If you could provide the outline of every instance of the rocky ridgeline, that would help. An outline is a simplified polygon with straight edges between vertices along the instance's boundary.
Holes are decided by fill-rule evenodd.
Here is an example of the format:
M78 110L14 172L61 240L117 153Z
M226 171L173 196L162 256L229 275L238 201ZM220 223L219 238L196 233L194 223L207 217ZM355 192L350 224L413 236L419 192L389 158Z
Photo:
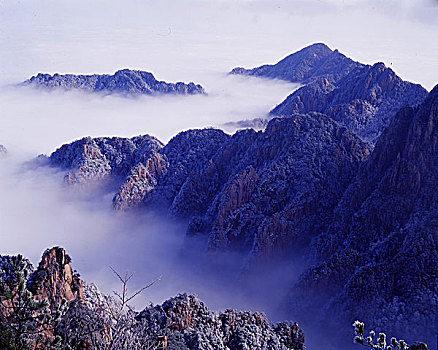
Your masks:
M27 85L42 88L47 88L51 89L58 88L62 88L68 90L75 89L93 92L99 92L107 94L115 93L126 94L206 94L202 86L191 82L187 84L182 82L172 83L168 83L156 80L153 74L145 71L124 69L116 72L112 75L106 74L100 75L96 74L90 75L79 75L67 74L63 75L57 74L52 75L40 73L25 81L22 85Z
M120 179L120 187L113 200L114 208L118 210L142 206L164 209L175 216L190 219L188 234L193 235L203 235L209 237L209 252L235 250L257 261L299 251L308 245L312 237L326 228L327 223L331 221L333 210L347 187L353 180L359 166L369 154L369 146L348 130L324 115L313 113L289 118L272 120L264 132L245 130L230 136L217 129L191 130L180 133L165 146L149 136L141 136L133 139L105 138L94 139L86 138L63 146L50 156L51 165L67 168L66 182L71 183L82 181L100 181L108 179Z
M382 63L377 63L371 66L355 62L337 51L333 51L323 44L315 44L305 48L298 52L290 55L274 65L267 65L248 70L241 68L236 68L231 71L232 74L240 74L285 80L305 84L295 91L271 111L271 115L288 117L297 113L307 113L313 111L323 113L337 121L359 135L363 139L374 143L382 132L389 124L393 115L401 108L407 105L414 107L421 103L427 95L427 91L419 85L404 81Z
M316 265L303 274L299 282L292 290L287 302L294 311L305 309L308 315L313 310L323 311L325 319L337 315L338 319L349 320L359 317L376 328L387 330L396 336L407 337L411 340L421 338L431 343L435 340L438 321L438 195L435 189L438 185L438 85L419 108L406 107L400 110L377 142L375 149L339 202L328 230L322 233L314 243L313 250L318 259Z
M136 321L144 325L140 328L147 333L143 335L152 339L158 335L166 337L165 345L160 348L172 350L184 349L191 350L263 349L278 350L305 350L304 341L304 335L297 323L283 322L272 325L262 313L240 312L230 309L218 314L209 310L202 301L193 295L182 294L167 300L162 305L152 305L137 313ZM78 276L72 273L71 260L63 248L55 247L45 251L36 271L30 262L25 260L31 273L28 282L28 288L37 300L47 299L53 308L63 299L67 300L69 307L67 313L62 317L69 317L80 309L83 317L72 323L66 320L62 325L64 334L70 334L68 327L77 327L79 322L92 322L94 313L98 314L104 308L117 307L117 303L112 297L103 295L95 285L83 282ZM84 334L85 338L79 345L80 349L94 349L92 343L86 338L92 334ZM5 271L5 265L10 262L11 256L0 256L0 267ZM8 278L1 274L0 278ZM93 325L89 325L89 329L93 329Z
M271 324L262 313L240 312L229 309L224 312L217 314L209 310L202 301L193 295L181 294L166 301L162 304L148 307L140 313L139 318L151 327L157 327L162 330L167 336L168 347L178 349L215 349L219 350L234 349L288 349L301 350L305 349L303 332L296 323L283 323Z
M215 129L191 130L179 134L165 146L149 136L138 137L137 143L150 145L145 147L115 147L112 143L131 145L136 144L132 139L105 138L95 139L86 138L61 148L68 159L63 163L58 149L51 161L54 166L76 164L84 157L84 143L93 143L97 148L94 154L102 157L111 149L109 177L126 175L126 180L120 179L121 189L118 194L129 199L119 209L143 206L163 208L172 214L189 220L188 235L207 235L209 252L236 251L245 254L247 264L255 267L283 256L302 254L313 261L314 266L303 273L285 301L292 313L310 316L317 314L322 321L337 324L344 322L343 330L348 330L350 321L358 318L378 329L392 332L394 336L433 341L432 325L437 324L438 266L437 242L438 200L435 189L438 184L437 146L438 142L438 88L434 88L420 108L404 107L397 113L379 139L371 156L368 145L346 128L324 115L314 113L270 120L265 131L242 130L231 136ZM79 167L71 170L78 176L84 170ZM124 159L135 159L134 163L119 161ZM145 195L132 196L136 190Z
M274 79L279 79L294 82L308 83L316 78L325 78L332 82L337 81L350 73L354 69L363 67L364 65L354 61L344 55L337 50L333 51L326 45L322 43L316 43L286 57L274 65L265 65L251 69L246 69L241 67L235 68L230 73L235 74L255 76Z
M65 182L69 184L84 184L101 181L107 179L111 176L124 178L129 174L133 166L141 162L145 162L152 151L160 149L163 145L156 138L145 135L129 139L116 137L108 138L96 138L86 137L82 139L61 147L52 154L49 159L51 163L59 167L69 170L65 177Z
M63 248L55 247L45 251L39 264L36 270L29 260L23 259L27 276L26 287L35 300L47 300L51 308L55 309L64 299L69 303L76 300L81 302L85 302L83 283L76 273L73 272L70 258ZM7 255L0 255L0 282L15 281L17 272L14 268L12 257ZM0 312L3 316L8 315L11 311L11 303L0 299ZM22 301L21 307L25 308L29 306Z

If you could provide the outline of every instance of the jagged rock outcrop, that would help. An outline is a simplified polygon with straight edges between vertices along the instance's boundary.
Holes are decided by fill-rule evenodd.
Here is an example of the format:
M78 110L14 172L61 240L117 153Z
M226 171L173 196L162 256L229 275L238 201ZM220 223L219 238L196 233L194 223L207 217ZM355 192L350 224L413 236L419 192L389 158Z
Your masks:
M51 165L66 169L69 171L65 177L65 182L69 184L86 184L92 182L99 182L103 180L108 179L111 175L117 178L124 178L129 175L132 168L140 163L146 164L148 155L153 151L159 150L163 145L155 138L147 135L130 138L132 139L115 137L101 138L95 138L87 137L62 146L50 155L49 161Z
M162 149L162 153L167 157L169 163L169 167L165 177L161 181L160 185L152 195L150 203L155 206L159 205L166 210L169 208L171 212L176 214L180 211L175 207L179 205L178 197L181 190L189 178L198 176L203 170L205 166L210 160L230 137L221 130L210 128L198 130L198 129L185 131L180 133L170 140L166 146ZM192 197L191 201L196 201L200 199ZM185 205L191 206L189 201Z
M157 327L168 336L168 349L181 349L200 350L215 349L219 350L234 349L276 349L288 349L301 350L305 349L303 332L296 323L285 323L271 324L262 313L240 312L229 309L219 314L212 312L199 299L192 295L182 294L167 300L161 305L150 306L140 313L139 318L151 327Z
M209 237L209 252L215 252L232 250L259 259L268 259L281 256L308 246L311 238L325 228L330 221L334 208L353 179L360 164L369 154L369 146L348 130L322 114L312 113L307 115L297 115L292 118L275 119L270 122L264 132L244 130L230 136L217 129L191 130L178 134L164 147L148 138L148 147L143 147L137 157L128 157L124 147L116 150L117 158L133 159L130 172L114 198L113 204L116 209L125 209L144 205L169 211L172 215L189 219L188 234ZM56 164L73 164L75 171L67 179L84 179L92 177L99 180L105 179L113 174L125 175L129 166L124 167L111 161L101 143L113 144L113 139L96 139L87 138L64 146L49 157ZM133 141L122 139L129 144ZM89 165L90 161L97 169ZM64 154L68 160L63 161Z
M114 137L110 138L95 138L87 137L62 146L50 155L48 159L50 165L62 168L68 171L64 179L67 184L114 183L119 189L113 200L113 205L116 210L121 210L141 206L143 202L152 201L156 207L169 207L188 177L199 172L222 145L230 136L220 130L208 128L200 130L191 130L178 134L164 147L162 143L153 137L147 135L134 137L130 139Z
M8 153L6 147L4 147L4 146L0 144L0 159L4 158L6 157Z
M27 287L32 293L37 300L47 299L51 305L61 302L64 298L68 302L78 299L84 300L82 281L73 271L71 265L71 259L62 247L54 247L45 251L39 264L37 269L30 275Z
M121 186L118 192L113 199L113 205L114 209L119 210L137 206L141 204L149 193L154 189L157 184L159 176L167 171L167 163L160 154L153 150L145 164L139 163L131 169L131 173Z
M438 324L438 229L438 196L435 190L438 183L438 85L431 92L419 108L406 107L400 110L380 138L373 153L343 196L335 211L334 219L328 230L320 235L312 247L318 263L302 275L288 299L292 309L320 310L323 319L343 320L347 323L359 317L375 328L385 330L397 336L402 336L411 341L422 339L430 343L434 341L436 330L434 325Z
M363 139L374 143L382 132L389 124L393 115L401 108L407 105L414 107L422 103L427 95L427 91L419 85L404 81L400 78L389 68L380 62L373 65L365 65L355 62L341 54L337 50L333 51L323 44L315 44L287 57L275 65L258 67L251 70L234 69L231 73L252 75L298 82L305 84L290 95L269 113L274 116L289 116L299 113L306 113L313 111L325 114L359 135Z
M427 91L419 85L403 81L389 68L382 63L377 63L372 66L367 65L356 69L340 80L331 83L325 78L316 79L293 93L271 111L272 115L290 115L296 113L304 113L310 111L316 111L326 114L345 126L366 140L375 142L383 130L389 125L391 118L397 110L406 105L415 106L421 103L427 95Z
M182 82L172 83L168 83L156 80L153 74L145 71L124 69L116 72L112 75L106 74L100 75L96 74L90 75L79 75L67 74L63 75L57 74L52 75L40 73L25 81L22 85L28 85L40 88L61 88L69 90L73 89L110 94L112 93L127 94L181 94L206 94L202 86L191 82L187 84Z
M209 235L209 252L233 250L247 254L257 260L270 259L283 256L293 251L297 252L306 247L312 236L318 233L329 221L334 207L355 175L359 165L369 154L369 147L345 128L338 125L326 116L318 114L309 114L283 119L275 119L271 121L264 132L245 130L237 133L219 149L201 174L188 178L174 202L173 208L181 208L178 214L185 215L191 212L192 219L189 225L189 234L201 233Z

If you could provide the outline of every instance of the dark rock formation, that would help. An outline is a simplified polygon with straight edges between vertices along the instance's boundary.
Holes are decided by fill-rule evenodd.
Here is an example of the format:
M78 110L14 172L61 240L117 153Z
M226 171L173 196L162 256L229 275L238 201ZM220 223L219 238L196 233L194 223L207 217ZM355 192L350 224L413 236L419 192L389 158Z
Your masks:
M4 158L6 157L8 153L6 147L4 147L4 146L0 144L0 159Z
M253 69L235 68L231 71L231 74L239 74L284 80L292 82L296 82L307 83L316 78L325 78L331 82L336 81L350 73L354 69L365 65L354 61L344 55L337 50L333 51L323 43L316 43L288 56L277 63L273 65L264 65Z
M78 75L68 74L64 75L56 74L53 75L40 73L25 81L22 85L29 85L41 88L63 88L69 90L76 89L94 92L100 92L108 94L114 93L125 94L155 94L159 93L164 94L204 94L205 92L201 85L197 85L192 82L186 84L182 82L172 83L168 83L156 80L152 73L136 70L123 69L116 72L112 75L105 74L101 75L96 74L92 75Z
M289 116L299 113L306 113L313 111L323 113L337 121L367 141L375 142L383 130L388 126L393 115L401 108L407 105L413 107L423 102L427 92L422 86L404 81L382 63L377 63L372 66L355 62L341 54L337 50L333 51L323 44L315 44L287 57L275 65L258 67L251 70L234 69L231 73L259 76L286 80L305 84L286 98L283 102L274 108L270 113L275 116Z
M131 139L114 137L110 138L96 138L86 137L70 144L66 144L61 147L52 154L49 159L51 164L69 170L65 178L66 183L72 184L77 183L83 184L91 182L96 182L107 179L111 175L124 178L130 173L132 167L147 160L149 153L162 147L162 144L156 139L147 135L143 135Z
M331 218L333 210L346 188L353 179L360 164L369 154L369 147L352 133L324 115L314 113L290 118L271 120L264 133L246 129L230 136L216 129L191 130L178 134L164 147L157 141L147 136L135 138L147 145L143 147L113 147L115 142L129 145L136 144L132 139L95 139L87 138L63 146L49 157L53 165L74 168L66 178L69 183L79 179L100 181L115 174L125 178L113 202L115 209L125 209L145 205L168 210L173 215L190 219L188 233L209 236L209 252L234 250L258 259L267 259L299 250L307 246L311 238L325 228ZM126 164L122 162L116 163L111 159L131 159ZM114 152L109 157L107 148L111 145ZM138 151L137 157L130 155Z
M292 115L296 113L304 113L310 111L316 111L326 114L345 126L366 140L375 142L381 133L390 122L391 118L397 110L406 105L415 106L421 103L427 95L427 91L419 85L406 82L399 78L390 68L386 68L383 63L378 63L372 66L365 66L355 69L343 78L332 83L323 78L316 79L288 96L283 102L270 112L274 115Z
M355 180L345 193L335 211L334 219L328 230L320 235L312 247L319 263L305 272L287 300L294 301L292 309L322 310L322 318L350 321L360 317L375 328L385 330L397 336L402 336L410 340L423 339L430 343L434 341L438 319L438 228L438 196L435 190L438 184L438 85L418 109L407 107L400 110L380 138L372 155L359 172Z
M240 312L229 309L220 314L212 313L199 299L192 295L181 294L166 301L161 305L151 306L141 312L139 318L151 327L157 327L168 336L168 349L187 349L194 350L215 349L219 350L232 349L270 349L274 350L287 349L301 350L305 349L304 342L304 335L297 323L285 323L271 324L262 313Z
M206 165L210 160L230 137L221 130L208 128L210 129L190 130L180 133L170 140L168 144L161 150L169 162L167 175L160 181L160 185L152 195L150 203L155 206L159 205L167 210L170 207L171 212L178 212L178 209L174 208L179 203L177 199L182 188L189 178L198 176ZM196 201L200 199L195 198L191 199Z
M181 215L191 214L192 218L189 228L190 233L207 233L209 237L209 251L226 251L233 250L247 254L256 259L272 259L304 248L314 234L319 233L329 220L334 207L348 185L353 178L359 165L369 154L367 146L345 128L341 127L325 116L318 114L309 114L283 119L273 119L263 133L246 130L236 133L214 156L201 174L188 178L174 202L172 207L174 211Z
M60 302L64 299L69 302L78 299L83 299L83 288L81 279L74 274L70 263L71 259L66 253L64 249L59 247L54 247L45 251L37 269L31 274L27 286L37 300L47 299L52 306Z

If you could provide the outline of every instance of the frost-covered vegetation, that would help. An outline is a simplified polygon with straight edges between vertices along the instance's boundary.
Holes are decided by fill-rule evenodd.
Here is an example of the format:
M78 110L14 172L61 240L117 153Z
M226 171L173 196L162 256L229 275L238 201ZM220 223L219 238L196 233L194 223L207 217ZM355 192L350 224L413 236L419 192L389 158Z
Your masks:
M418 342L412 345L408 345L404 340L398 340L394 337L391 338L390 344L387 344L387 337L385 333L379 333L378 337L376 337L376 332L372 329L367 337L364 333L365 324L357 320L353 324L354 329L355 333L354 339L354 343L360 344L368 348L376 350L427 350L427 344Z
M182 294L170 299L159 305L150 305L141 312L137 312L129 304L135 297L154 284L158 279L134 292L128 292L128 283L133 276L128 274L122 275L112 269L120 284L120 289L111 296L102 294L95 285L81 281L77 273L72 275L71 260L62 248L56 247L46 250L37 269L21 256L0 256L0 349L22 350L35 349L84 350L88 349L107 350L146 350L151 349L224 350L237 349L304 350L304 335L297 323L285 322L274 324L268 321L264 314L256 312L239 312L230 309L218 314L209 310L198 298L192 295Z

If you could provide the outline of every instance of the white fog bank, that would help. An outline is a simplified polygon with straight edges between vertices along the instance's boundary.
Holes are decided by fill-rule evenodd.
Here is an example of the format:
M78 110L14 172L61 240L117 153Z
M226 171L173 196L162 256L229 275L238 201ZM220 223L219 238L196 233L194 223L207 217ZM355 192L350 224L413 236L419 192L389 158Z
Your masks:
M34 155L51 152L64 143L86 136L122 136L129 137L141 134L149 134L156 137L165 143L179 132L190 128L221 127L224 123L265 116L270 110L296 88L296 84L255 78L212 73L206 76L204 87L209 95L175 96L139 96L130 98L114 95L103 96L98 94L73 91L47 91L26 87L3 88L0 92L1 126L0 131L0 144L4 145L13 153L29 152Z

